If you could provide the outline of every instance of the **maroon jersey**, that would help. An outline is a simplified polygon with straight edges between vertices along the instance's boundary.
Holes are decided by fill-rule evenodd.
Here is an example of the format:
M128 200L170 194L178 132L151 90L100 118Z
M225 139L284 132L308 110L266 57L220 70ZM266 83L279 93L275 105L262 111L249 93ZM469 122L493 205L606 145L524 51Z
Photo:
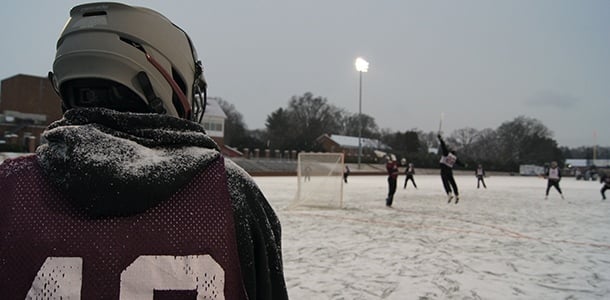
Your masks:
M241 277L234 222L223 159L219 157L195 176L190 182L167 200L141 213L129 216L93 218L75 206L47 180L33 155L4 162L0 167L0 292L3 299L23 299L27 296L36 299L159 299L165 297L173 299L181 295L206 299L246 299Z
M397 177L399 173L398 166L396 162L397 161L388 161L386 164L386 168L388 175L388 177L393 179L397 178Z

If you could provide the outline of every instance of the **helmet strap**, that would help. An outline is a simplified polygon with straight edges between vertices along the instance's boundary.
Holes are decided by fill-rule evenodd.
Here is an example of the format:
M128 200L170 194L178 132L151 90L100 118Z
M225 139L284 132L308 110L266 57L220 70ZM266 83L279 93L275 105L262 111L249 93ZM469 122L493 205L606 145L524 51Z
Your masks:
M149 108L154 112L160 114L165 114L166 112L165 108L163 107L163 103L161 98L160 98L155 94L148 76L144 71L140 71L136 76L139 83L144 93L148 103Z
M207 85L203 76L203 69L202 64L200 60L194 60L195 68L193 87L193 93L191 106L192 112L192 120L201 123L205 110L207 103ZM194 58L195 56L194 52L193 54Z

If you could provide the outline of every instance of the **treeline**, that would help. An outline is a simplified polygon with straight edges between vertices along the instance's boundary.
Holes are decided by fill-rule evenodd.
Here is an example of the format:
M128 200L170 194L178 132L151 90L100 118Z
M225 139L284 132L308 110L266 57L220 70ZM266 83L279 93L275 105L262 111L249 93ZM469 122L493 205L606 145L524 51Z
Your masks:
M404 158L420 167L436 167L438 163L438 155L430 150L438 147L437 132L426 132L416 129L394 132L387 129L379 129L374 118L365 114L360 115L348 112L329 103L325 97L315 97L311 92L300 96L294 96L290 99L286 108L279 108L268 115L264 129L248 130L243 121L243 117L232 104L219 98L219 104L227 116L225 127L225 144L237 148L286 150L309 151L322 151L321 146L315 140L324 133L351 136L358 136L361 127L361 137L376 139L391 147L391 152L400 159ZM458 152L458 157L469 165L482 164L489 170L517 172L520 164L531 164L542 165L554 160L562 163L569 158L593 158L594 147L583 147L575 148L559 147L550 130L538 120L524 116L519 116L514 119L503 123L497 129L487 129L461 128L443 136L448 144ZM610 158L610 148L596 148L597 158Z

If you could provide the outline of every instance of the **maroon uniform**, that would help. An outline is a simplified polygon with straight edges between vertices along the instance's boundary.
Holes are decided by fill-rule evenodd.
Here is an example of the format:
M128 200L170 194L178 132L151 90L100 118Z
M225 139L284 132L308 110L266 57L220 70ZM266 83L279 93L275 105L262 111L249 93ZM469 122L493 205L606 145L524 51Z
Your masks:
M3 296L12 299L23 299L26 294L35 298L79 296L83 299L94 299L142 296L147 293L151 300L155 290L178 291L190 291L201 296L218 297L223 294L227 299L243 299L244 293L241 278L233 218L222 160L221 157L199 174L179 192L143 214L116 218L91 218L75 207L46 180L34 155L5 163L0 173L5 177L0 189L3 196L1 229L2 233L0 272L4 276L0 283ZM142 287L143 281L148 289Z
M388 195L386 199L386 206L390 207L391 206L393 202L393 198L396 191L397 185L397 179L399 172L397 162L391 159L386 163L386 168L388 175L387 182L388 180Z
M222 158L202 129L194 131L199 125L171 117L152 115L147 119L141 115L118 113L102 109L70 110L62 120L53 124L45 134L50 143L41 147L36 155L5 161L0 167L0 291L3 299L45 298L87 299L174 299L179 296L200 297L208 299L286 299L280 252L279 222L261 193L240 168ZM151 125L157 126L163 130L144 129ZM179 145L182 150L174 153L172 148ZM99 131L87 127L93 124Z

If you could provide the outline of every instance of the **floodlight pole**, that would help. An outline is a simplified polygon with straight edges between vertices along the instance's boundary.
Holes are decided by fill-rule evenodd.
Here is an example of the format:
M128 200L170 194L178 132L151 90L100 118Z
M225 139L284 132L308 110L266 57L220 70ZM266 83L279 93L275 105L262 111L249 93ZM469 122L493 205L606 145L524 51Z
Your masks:
M361 169L362 144L362 113L362 71L359 71L359 110L358 119L359 123L358 134L358 169Z
M356 69L359 73L359 103L358 126L358 165L358 169L361 169L362 145L362 73L368 71L369 63L361 57L358 57L355 62Z

